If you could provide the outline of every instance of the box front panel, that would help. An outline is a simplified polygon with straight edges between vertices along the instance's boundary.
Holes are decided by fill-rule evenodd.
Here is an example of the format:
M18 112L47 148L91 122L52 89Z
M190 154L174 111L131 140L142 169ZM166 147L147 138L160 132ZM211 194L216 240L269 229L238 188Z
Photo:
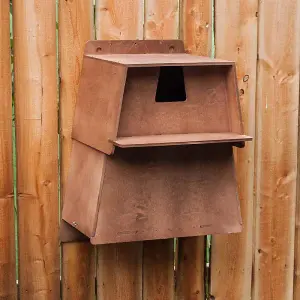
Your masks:
M115 154L107 158L96 231L96 235L91 239L92 243L98 244L169 238L187 236L193 236L216 233L226 233L237 232L241 230L241 220L234 173L232 150L230 145L204 145L200 146L190 146L125 149L116 148Z
M192 133L201 133L206 132L210 133L231 131L230 114L228 102L228 84L227 80L228 70L231 66L202 66L200 67L183 67L185 92L182 95L181 83L178 77L178 67L169 68L165 70L166 76L160 76L161 69L159 67L149 68L130 68L128 72L119 125L118 136L123 137L145 135ZM158 100L157 93L162 89Z

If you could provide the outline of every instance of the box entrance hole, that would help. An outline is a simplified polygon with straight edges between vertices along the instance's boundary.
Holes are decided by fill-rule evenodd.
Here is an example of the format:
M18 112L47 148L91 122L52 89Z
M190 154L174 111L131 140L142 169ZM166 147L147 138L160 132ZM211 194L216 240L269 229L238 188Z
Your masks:
M157 87L155 101L158 102L179 102L186 101L186 94L184 78L183 68L179 66L169 66L165 67L160 67L159 77Z

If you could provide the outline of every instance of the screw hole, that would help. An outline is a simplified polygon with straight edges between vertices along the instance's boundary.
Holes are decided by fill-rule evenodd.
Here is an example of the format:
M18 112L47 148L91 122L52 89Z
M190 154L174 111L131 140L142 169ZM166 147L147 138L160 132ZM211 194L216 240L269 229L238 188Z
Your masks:
M245 91L244 93L244 89L240 89L240 96L244 95Z
M96 52L101 52L102 50L101 46L100 48L99 46L97 49L96 47Z
M172 44L169 48L169 51L172 52L175 50L174 44L173 46Z

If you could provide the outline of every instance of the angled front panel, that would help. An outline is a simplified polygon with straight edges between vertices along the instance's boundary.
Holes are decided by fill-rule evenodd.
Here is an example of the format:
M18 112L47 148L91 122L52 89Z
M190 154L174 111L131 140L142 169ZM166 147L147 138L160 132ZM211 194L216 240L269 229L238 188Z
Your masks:
M100 197L100 206L95 237L90 238L92 243L99 244L191 236L219 233L226 233L239 232L241 228L241 219L236 187L232 150L230 145L198 145L190 146L124 149L116 148L114 155L107 158L102 191Z
M64 220L87 236L93 236L96 224L97 213L99 205L99 194L103 178L106 156L101 152L74 140L73 145L69 174L67 183L65 189L65 191L62 215L63 220Z
M75 139L83 143L108 154L112 153L114 148L108 139L114 139L116 136L122 102L127 69L126 67L91 58L84 58L83 67L81 75L78 99L75 112L72 136Z
M127 78L122 106L118 133L118 137L142 136L168 134L211 133L218 133L231 132L242 134L241 125L241 121L237 104L236 85L235 78L231 77L232 82L227 80L233 66L213 66L181 67L151 67L129 68ZM233 123L237 125L232 126Z

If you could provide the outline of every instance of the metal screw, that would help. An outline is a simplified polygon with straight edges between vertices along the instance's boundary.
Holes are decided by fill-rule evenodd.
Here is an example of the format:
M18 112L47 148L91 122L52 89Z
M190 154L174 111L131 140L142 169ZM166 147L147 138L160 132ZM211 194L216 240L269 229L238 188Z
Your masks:
M77 227L78 224L76 222L72 222L72 225L75 227Z

